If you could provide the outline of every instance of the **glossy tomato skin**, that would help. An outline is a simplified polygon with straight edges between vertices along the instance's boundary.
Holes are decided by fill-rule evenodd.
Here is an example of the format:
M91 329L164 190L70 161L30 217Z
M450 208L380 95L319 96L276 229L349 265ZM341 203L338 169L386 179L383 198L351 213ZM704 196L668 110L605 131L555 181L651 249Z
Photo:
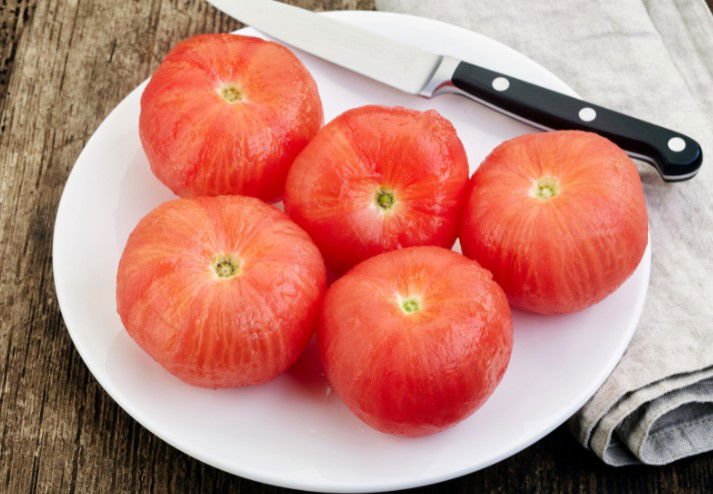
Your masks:
M399 107L367 106L347 111L325 126L297 158L288 176L284 196L285 208L290 216L307 231L320 248L328 265L338 272L343 272L357 263L374 255L399 248L420 245L452 246L457 236L459 217L467 189L468 165L464 148L451 123L433 110L422 112ZM386 210L378 204L378 195L383 192L392 196Z
M160 64L143 93L141 100L140 135L143 146L154 174L177 195L184 197L203 195L240 194L271 200L281 195L287 172L294 159L316 133L323 121L322 107L315 81L298 58L282 45L257 38L230 34L207 34L193 37L177 44Z
M325 372L333 388L355 414L369 425L385 433L412 436L434 433L453 425L468 416L490 396L505 372L512 350L512 320L506 297L489 273L475 262L455 252L439 247L412 247L378 255L356 266L328 289L322 308L318 330L318 343ZM416 300L413 313L404 309L412 298Z
M117 278L117 310L128 333L145 351L167 370L189 384L212 388L221 388L256 384L270 380L294 363L310 339L325 286L325 267L320 254L306 233L280 211L253 198L237 195L174 200L160 205L143 218L131 234L120 260Z
M596 134L577 131L558 131L520 136L498 146L485 160L472 177L470 193L464 213L460 236L463 252L491 271L514 307L542 314L568 313L585 308L601 300L622 284L635 270L645 250L648 232L647 213L641 182L636 167L626 153L610 141ZM536 191L537 183L554 184L552 197L539 197Z

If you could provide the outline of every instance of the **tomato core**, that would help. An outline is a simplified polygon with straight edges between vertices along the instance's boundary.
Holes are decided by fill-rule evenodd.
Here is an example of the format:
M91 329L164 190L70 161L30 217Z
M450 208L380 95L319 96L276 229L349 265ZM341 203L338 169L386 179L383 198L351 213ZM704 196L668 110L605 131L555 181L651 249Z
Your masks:
M378 189L375 199L376 203L379 207L385 211L390 209L393 207L395 200L394 196L393 191L388 190L384 189Z
M405 300L401 303L402 310L408 314L416 312L420 310L420 304L418 300L414 298L410 298Z
M217 277L221 279L227 279L232 278L238 275L240 270L240 261L232 256L226 255L222 255L215 258L212 264L212 267Z
M231 103L235 103L243 99L243 95L241 89L234 85L225 85L221 90L220 94L227 102Z
M396 294L396 303L403 312L404 314L409 315L421 311L423 307L422 302L420 295L413 295L405 297L400 294Z
M540 199L549 199L557 195L558 195L560 187L558 180L553 177L545 176L533 181L533 185L530 191L530 196Z

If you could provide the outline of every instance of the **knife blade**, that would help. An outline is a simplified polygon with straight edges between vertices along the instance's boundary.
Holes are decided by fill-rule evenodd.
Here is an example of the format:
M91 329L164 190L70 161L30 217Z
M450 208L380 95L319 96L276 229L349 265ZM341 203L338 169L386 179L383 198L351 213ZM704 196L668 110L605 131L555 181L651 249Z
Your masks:
M655 166L664 180L673 182L692 178L701 166L703 153L699 144L691 138L678 132L548 89L514 77L450 57L433 53L313 12L273 0L207 0L216 8L272 37L318 57L406 92L430 98L442 93L460 94L514 118L542 129L574 129L599 133L624 149L632 156L649 162Z
M440 62L440 56L389 39L359 28L326 18L303 9L279 2L256 0L207 0L216 8L268 35L314 55L408 93L417 94L427 83Z

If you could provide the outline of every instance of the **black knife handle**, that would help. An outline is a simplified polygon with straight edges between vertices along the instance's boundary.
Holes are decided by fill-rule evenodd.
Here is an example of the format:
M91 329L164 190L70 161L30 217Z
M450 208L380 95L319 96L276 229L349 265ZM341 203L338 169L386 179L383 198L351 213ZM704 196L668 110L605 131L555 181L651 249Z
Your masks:
M464 62L459 62L450 80L454 86L467 95L495 109L542 128L551 129L573 129L595 132L609 139L633 156L650 162L656 166L663 179L667 181L679 181L692 178L702 164L702 151L700 145L689 137L673 131L615 111L529 83L519 79Z

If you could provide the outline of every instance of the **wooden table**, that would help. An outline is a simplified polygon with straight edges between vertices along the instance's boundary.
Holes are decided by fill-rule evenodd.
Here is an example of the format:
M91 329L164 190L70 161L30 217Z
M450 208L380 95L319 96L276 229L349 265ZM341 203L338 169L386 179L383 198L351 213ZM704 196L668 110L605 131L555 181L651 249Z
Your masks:
M195 460L167 445L135 422L113 402L92 377L75 350L62 322L52 283L51 244L54 215L65 180L84 143L110 110L151 72L176 41L197 33L233 30L241 26L199 0L0 0L0 363L2 370L0 393L0 492L109 492L182 491L287 492L221 472ZM428 489L440 492L713 492L713 454L705 454L664 467L609 468L580 446L561 428L528 449L488 469ZM373 0L298 0L293 3L313 9L373 9Z

